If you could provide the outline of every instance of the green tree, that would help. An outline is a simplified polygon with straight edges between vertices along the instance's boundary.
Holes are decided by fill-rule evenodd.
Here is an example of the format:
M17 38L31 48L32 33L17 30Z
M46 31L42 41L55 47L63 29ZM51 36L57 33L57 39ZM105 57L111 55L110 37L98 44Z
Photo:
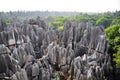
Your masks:
M120 16L116 17L116 18L112 20L112 24L120 24Z
M62 26L64 24L60 21L55 21L51 23L51 27L54 29L56 29L60 26Z
M96 25L102 26L106 27L105 28L110 26L111 22L110 16L105 16L104 18L104 16L100 18L96 21Z
M120 55L119 56L120 52L120 24L115 24L117 25L113 25L105 29L106 35L107 33L107 38L109 42L109 48L110 46L109 52L112 53L115 58L114 57L114 61L116 62L116 67L119 67L120 69L120 63L119 65L120 57L119 59Z
M115 59L114 57L114 61L116 62L116 67L119 68L120 68L120 47L119 47L117 52L118 53L114 54Z
M6 20L6 22L4 22L8 25L12 23L11 22L10 20Z

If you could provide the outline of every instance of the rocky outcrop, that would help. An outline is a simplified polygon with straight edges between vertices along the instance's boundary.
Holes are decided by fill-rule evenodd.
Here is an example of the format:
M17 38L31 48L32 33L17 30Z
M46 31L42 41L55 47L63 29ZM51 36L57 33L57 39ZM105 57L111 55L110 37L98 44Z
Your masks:
M110 59L108 53L108 49L107 44L106 35L104 32L104 28L100 26L96 27L93 27L91 23L80 23L80 25L79 26L77 21L73 22L66 22L64 26L64 30L63 31L59 30L53 30L48 27L44 20L41 20L39 17L35 20L31 19L30 21L26 21L22 24L14 23L6 27L6 29L2 29L0 33L0 79L13 80L54 80L58 79L63 80L107 80L109 76L105 76L109 73L109 69Z

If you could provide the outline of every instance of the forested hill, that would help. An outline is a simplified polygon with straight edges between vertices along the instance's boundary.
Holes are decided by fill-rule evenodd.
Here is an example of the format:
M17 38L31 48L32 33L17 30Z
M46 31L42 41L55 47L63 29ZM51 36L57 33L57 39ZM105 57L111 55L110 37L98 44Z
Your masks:
M36 16L45 17L52 16L56 17L63 16L71 16L79 14L79 12L64 12L50 11L17 11L13 12L0 12L0 16L3 15L1 16L6 17L10 16L8 17L12 16L16 16L20 18L36 18Z

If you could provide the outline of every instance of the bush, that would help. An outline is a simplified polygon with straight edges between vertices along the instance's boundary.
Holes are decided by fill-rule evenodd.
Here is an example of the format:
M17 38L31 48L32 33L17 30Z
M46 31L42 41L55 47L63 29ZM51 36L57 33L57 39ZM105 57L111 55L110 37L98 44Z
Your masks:
M116 63L116 67L119 68L120 68L120 24L115 24L117 25L113 25L109 27L106 29L105 28L106 35L107 33L107 38L109 42L109 46L110 46L109 52L113 54L114 58L113 61L117 62Z
M64 26L59 26L58 29L60 30L64 30Z

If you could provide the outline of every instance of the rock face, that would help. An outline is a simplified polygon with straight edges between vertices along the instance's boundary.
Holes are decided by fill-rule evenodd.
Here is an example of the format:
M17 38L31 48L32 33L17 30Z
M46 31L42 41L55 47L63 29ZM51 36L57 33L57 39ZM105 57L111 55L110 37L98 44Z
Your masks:
M110 80L108 75L109 73L110 57L109 59L108 50L106 36L103 27L99 26L97 27L93 27L91 23L81 23L80 27L79 25L78 27L78 22L66 22L64 26L64 30L63 31L57 30L53 30L49 28L44 20L40 20L40 17L35 20L32 19L21 24L15 23L12 24L8 26L6 25L5 29L1 27L0 38L0 80L5 80L3 79L10 80L59 80L57 79L64 80Z

